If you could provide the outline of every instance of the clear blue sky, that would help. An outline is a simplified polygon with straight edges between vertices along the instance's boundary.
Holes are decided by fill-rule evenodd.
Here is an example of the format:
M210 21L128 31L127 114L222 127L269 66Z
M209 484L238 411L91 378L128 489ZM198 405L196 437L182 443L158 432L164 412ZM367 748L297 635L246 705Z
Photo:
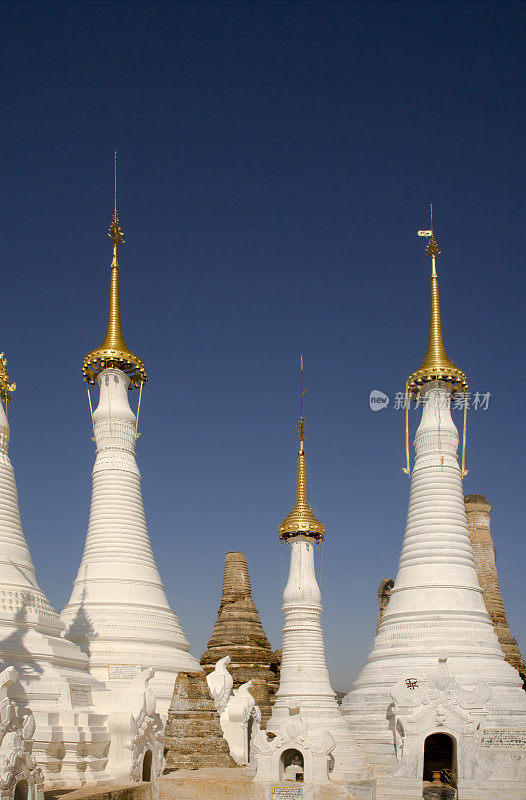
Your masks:
M308 3L5 2L0 7L2 140L1 242L2 286L1 343L18 388L9 411L23 522L42 587L58 610L66 603L81 557L88 517L94 451L81 365L84 354L102 341L106 325L114 146L120 157L120 219L128 241L120 259L124 330L129 347L143 357L150 377L143 396L138 454L150 533L167 592L198 657L202 653L216 617L225 551L239 548L247 554L256 604L274 648L281 645L281 595L288 568L288 547L279 545L276 528L294 502L298 353L304 353L310 490L313 506L327 528L321 571L327 652L335 688L349 688L367 656L375 629L379 580L396 574L410 486L402 472L404 415L392 407L372 414L367 403L372 388L394 395L423 358L427 343L429 265L415 230L428 226L427 203L435 203L444 330L450 357L467 372L472 391L491 392L490 407L469 417L466 492L484 492L490 499L502 590L512 630L526 649L526 624L523 611L524 525L524 297L526 5L522 3Z

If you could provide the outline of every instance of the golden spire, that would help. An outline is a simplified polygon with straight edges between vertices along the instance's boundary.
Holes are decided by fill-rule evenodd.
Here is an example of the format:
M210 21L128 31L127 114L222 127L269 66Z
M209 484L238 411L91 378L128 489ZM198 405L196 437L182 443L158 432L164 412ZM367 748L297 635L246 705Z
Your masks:
M123 338L121 323L119 292L119 277L118 246L125 243L124 236L119 224L117 209L117 154L115 150L114 159L114 175L115 179L114 196L114 212L108 235L111 239L113 244L113 256L111 266L109 314L106 336L100 347L88 353L83 362L83 373L85 381L94 385L101 371L109 367L115 367L127 374L130 380L130 388L138 386L147 380L143 361L129 350Z
M305 419L302 412L302 403L306 390L303 386L303 359L300 355L300 415L297 429L297 433L300 443L298 455L297 484L297 500L292 510L279 527L279 539L284 540L296 535L307 535L318 541L323 541L325 533L324 525L316 518L307 501L306 469L304 445L305 435Z
M444 344L441 325L439 298L438 279L436 269L436 258L441 252L434 237L432 208L431 204L431 230L419 231L417 235L430 238L425 252L431 260L431 306L429 336L427 353L420 367L409 376L407 383L407 392L414 397L417 397L423 384L435 380L441 380L451 384L452 394L466 392L468 387L465 373L454 365L447 355Z
M10 384L10 380L7 371L7 360L2 352L0 355L0 397L6 405L12 400L12 394L16 389L16 384L14 383Z

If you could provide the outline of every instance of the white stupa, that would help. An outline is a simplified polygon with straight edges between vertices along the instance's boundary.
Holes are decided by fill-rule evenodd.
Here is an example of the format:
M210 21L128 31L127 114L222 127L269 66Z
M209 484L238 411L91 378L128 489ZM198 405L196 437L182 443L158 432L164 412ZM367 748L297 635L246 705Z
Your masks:
M324 526L315 516L307 501L304 437L305 421L301 414L298 427L300 443L298 457L297 502L279 528L280 541L287 541L291 548L289 577L283 593L284 622L280 684L266 730L259 733L255 743L257 751L257 781L278 781L294 775L295 769L300 769L305 783L323 784L330 781L361 780L367 777L367 763L340 711L330 680L326 662L321 619L321 593L315 576L314 547L325 538Z
M146 524L141 491L141 478L135 456L136 418L129 405L128 390L141 386L147 380L143 362L127 348L122 335L120 314L118 246L125 243L115 208L110 233L113 244L108 331L101 346L88 354L84 360L83 372L87 384L98 384L100 391L99 403L92 416L96 449L90 515L84 553L69 602L60 615L67 628L66 636L79 645L89 657L90 673L118 689L141 669L154 667L156 676L151 682L160 714L168 711L178 670L201 671L199 663L189 652L189 644L174 612L169 606L152 550Z
M351 728L366 751L378 780L377 799L421 800L424 778L430 793L434 774L436 792L447 783L457 788L459 798L515 800L526 797L526 695L517 672L504 659L479 587L465 514L461 471L457 458L459 437L450 412L451 399L467 391L466 376L448 359L443 342L435 261L439 251L431 231L428 253L432 261L431 290L431 319L428 350L422 366L408 379L408 393L422 402L422 418L415 437L416 458L413 466L407 524L397 576L368 661L342 706ZM428 794L433 797L451 797L443 787L444 794Z
M97 692L105 690L88 672L88 658L76 645L62 637L64 626L39 586L28 546L22 530L14 471L8 455L10 430L4 407L0 401L0 660L3 668L15 666L19 678L10 690L10 695L21 708L30 708L35 718L36 727L32 752L43 771L47 784L74 786L103 777L109 736L105 727L105 716L93 713L92 705ZM0 356L0 396L6 407L16 386L9 382L3 352Z

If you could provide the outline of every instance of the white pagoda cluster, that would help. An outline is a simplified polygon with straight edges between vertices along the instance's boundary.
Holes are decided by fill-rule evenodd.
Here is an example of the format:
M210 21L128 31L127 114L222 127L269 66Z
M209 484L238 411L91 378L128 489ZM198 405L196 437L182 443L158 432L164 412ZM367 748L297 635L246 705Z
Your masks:
M255 777L254 796L269 797L276 786L304 788L308 799L346 797L350 800L526 800L526 696L517 671L505 661L479 586L465 513L462 482L465 467L458 462L459 435L451 415L451 401L467 393L467 377L448 358L442 338L434 235L430 230L428 252L432 262L429 348L421 367L408 378L407 394L423 406L412 471L408 516L398 573L366 665L340 707L327 668L321 622L322 606L314 559L315 549L325 536L325 526L315 517L307 498L304 416L300 413L296 503L279 528L280 539L290 545L290 571L283 595L284 626L280 684L265 731L248 682L234 691L228 656L221 659L207 679L232 756L240 766L249 763ZM0 354L0 636L0 800L41 800L44 786L59 788L114 781L158 780L165 766L163 747L164 728L177 674L202 672L174 612L169 605L149 540L136 458L137 418L128 401L130 389L139 389L139 405L146 374L144 364L125 344L120 321L118 247L124 243L115 207L110 233L113 245L108 328L102 345L85 356L83 370L86 383L99 388L99 400L92 417L96 453L89 521L84 553L68 604L58 616L40 588L21 525L15 476L8 454L10 430L5 410L16 387L9 382L6 359Z

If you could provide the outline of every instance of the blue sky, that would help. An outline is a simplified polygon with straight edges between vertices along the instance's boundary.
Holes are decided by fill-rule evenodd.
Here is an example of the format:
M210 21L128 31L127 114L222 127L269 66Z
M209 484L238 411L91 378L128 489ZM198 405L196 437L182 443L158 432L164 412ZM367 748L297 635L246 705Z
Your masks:
M203 652L217 612L225 551L239 549L247 554L256 604L274 648L280 646L281 595L288 568L288 547L278 544L277 527L294 502L298 355L304 353L310 492L313 506L328 530L320 566L328 660L335 688L349 689L368 653L376 625L378 583L396 572L408 501L409 484L404 474L404 415L392 406L372 414L367 401L372 388L394 396L423 358L427 342L429 265L415 231L428 225L428 203L435 203L443 323L449 355L467 373L472 391L491 392L489 407L469 415L466 492L483 492L490 500L502 591L513 633L526 648L522 579L525 550L522 505L524 474L524 358L525 79L526 7L523 3L278 3L6 2L0 9L2 188L0 195L2 286L1 346L18 387L9 412L23 523L41 585L57 609L66 603L81 557L87 524L94 453L81 365L84 355L101 342L105 331L111 246L106 234L112 212L113 148L119 151L119 213L127 242L120 259L124 333L129 346L143 358L150 378L143 395L138 456L151 538L168 594L198 657Z

